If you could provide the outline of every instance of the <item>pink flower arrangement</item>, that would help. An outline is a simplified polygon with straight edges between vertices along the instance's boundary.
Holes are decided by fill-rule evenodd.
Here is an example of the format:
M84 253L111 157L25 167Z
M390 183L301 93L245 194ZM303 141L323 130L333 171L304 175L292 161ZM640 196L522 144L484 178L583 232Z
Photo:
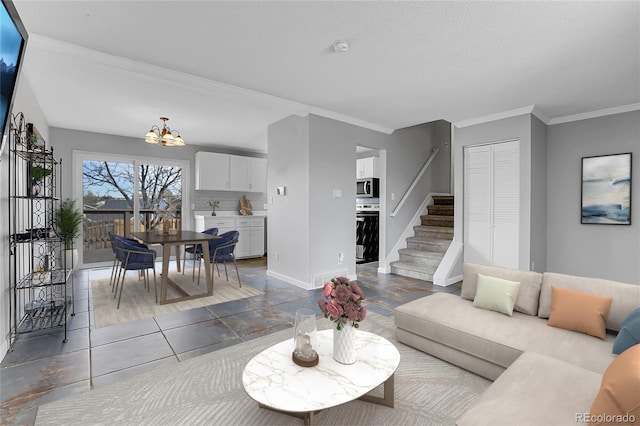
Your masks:
M337 329L341 330L350 320L353 327L359 328L359 322L365 319L367 310L365 306L362 305L365 295L356 282L350 282L346 277L337 277L326 283L323 288L322 293L327 300L318 299L318 304L325 317L330 319L337 324Z

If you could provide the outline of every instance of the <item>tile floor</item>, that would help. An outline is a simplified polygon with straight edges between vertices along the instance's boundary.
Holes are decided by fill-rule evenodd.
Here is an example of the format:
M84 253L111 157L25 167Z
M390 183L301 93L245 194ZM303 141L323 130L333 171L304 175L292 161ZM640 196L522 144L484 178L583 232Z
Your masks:
M266 258L239 261L242 282L263 291L263 295L102 328L94 328L90 289L90 280L109 277L110 268L79 270L74 275L76 315L68 322L68 343L62 343L62 331L58 329L22 335L0 365L0 384L1 424L30 425L34 423L38 406L72 394L108 384L159 367L178 363L184 360L281 330L292 327L295 310L304 307L313 307L320 314L316 302L320 295L320 290L306 291L266 275ZM460 294L460 286L435 287L429 282L393 275L377 274L377 263L357 265L358 282L367 296L367 308L386 316L392 315L394 308L408 301L440 291Z

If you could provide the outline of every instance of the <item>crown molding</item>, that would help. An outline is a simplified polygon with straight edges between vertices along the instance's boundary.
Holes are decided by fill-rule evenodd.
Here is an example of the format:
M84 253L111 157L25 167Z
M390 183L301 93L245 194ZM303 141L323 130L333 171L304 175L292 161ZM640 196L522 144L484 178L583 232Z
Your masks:
M585 113L577 114L561 117L554 118L549 121L548 125L553 125L588 119L596 118L611 115L640 110L640 103L636 103L623 106L609 108Z
M219 92L224 91L232 95L242 97L247 101L259 105L280 108L292 115L305 116L310 113L387 134L391 134L395 129L318 107L297 102L284 98L205 78L126 58L105 53L31 33L29 41L30 46L61 55L67 56L79 61L84 61L142 75L154 79L159 79L167 83L203 90Z
M535 116L548 126L576 121L589 119L628 112L640 110L640 103L626 105L588 112L560 117L550 118L536 105L532 105L499 113L484 116L453 123L455 127L460 128L466 127L513 117L526 114L531 114Z
M532 114L545 124L549 125L550 120L546 114L536 105L533 105L533 107Z
M460 128L486 123L527 114L534 114L542 121L546 123L544 115L540 116L537 114L541 114L539 109L534 105L531 105L519 108L502 112L479 117L467 120L460 121L453 123L455 127Z

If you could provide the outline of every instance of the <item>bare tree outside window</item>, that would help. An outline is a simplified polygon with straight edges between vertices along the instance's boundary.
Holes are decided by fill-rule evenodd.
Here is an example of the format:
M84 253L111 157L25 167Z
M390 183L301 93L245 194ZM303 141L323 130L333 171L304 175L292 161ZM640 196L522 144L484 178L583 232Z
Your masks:
M180 229L182 198L182 167L151 164L142 164L138 166L139 173L136 177L134 163L106 161L84 160L83 165L83 201L85 216L84 236L85 258L95 258L97 262L109 254L100 254L97 250L110 249L108 232L125 235L133 230L134 195L134 183L137 177L140 221L140 230L152 230L159 227Z

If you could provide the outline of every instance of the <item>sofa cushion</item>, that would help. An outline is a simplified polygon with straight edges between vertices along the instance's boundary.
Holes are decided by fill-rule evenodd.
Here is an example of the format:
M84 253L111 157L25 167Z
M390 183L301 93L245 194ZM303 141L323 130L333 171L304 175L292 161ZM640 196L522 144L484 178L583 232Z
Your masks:
M456 421L458 426L536 425L574 425L587 423L583 417L587 417L590 405L598 391L601 375L553 358L527 351L513 363Z
M477 283L477 291L473 303L473 307L491 310L512 316L513 309L515 304L520 286L520 282L511 281L489 276L478 274Z
M594 418L596 424L620 424L626 422L621 419L623 415L640 420L640 345L636 345L624 352L614 360L604 373L599 391L591 407L590 413ZM615 416L621 416L618 420Z
M468 300L474 300L477 288L477 273L485 275L504 279L521 283L514 310L520 312L531 315L536 315L538 312L538 307L542 274L535 272L514 270L500 267L481 265L470 263L464 263L463 268L463 280L461 293L461 297Z
M552 286L552 310L547 324L552 327L556 327L588 334L603 339L606 337L606 321L610 308L612 299L609 297L604 297L568 289Z
M397 327L449 347L506 368L525 351L532 351L563 360L599 373L603 373L615 357L611 352L611 346L616 336L608 334L605 341L587 335L558 328L548 327L545 322L539 318L514 311L512 318L493 311L473 308L472 302L452 294L438 293L400 305L395 311L395 322Z
M640 285L627 284L608 280L593 278L587 278L547 272L543 274L540 296L540 303L538 313L539 318L549 318L551 311L551 286L566 288L602 296L609 297L613 299L606 324L607 329L619 331L625 318L634 310L640 306Z
M640 343L640 307L631 313L623 322L621 329L616 338L614 343L612 352L615 354L620 354L629 348L639 343Z

